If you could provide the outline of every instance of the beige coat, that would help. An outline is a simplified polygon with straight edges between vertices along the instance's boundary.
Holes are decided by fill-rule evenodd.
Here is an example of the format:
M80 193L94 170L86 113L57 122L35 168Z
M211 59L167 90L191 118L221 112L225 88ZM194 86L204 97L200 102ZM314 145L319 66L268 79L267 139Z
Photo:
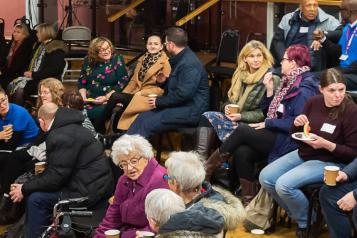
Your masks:
M148 103L148 94L156 94L160 96L164 93L163 89L156 85L156 78L159 73L163 73L165 77L168 77L171 71L171 68L168 59L167 55L163 52L161 56L155 64L150 67L146 73L143 81L140 81L138 78L139 71L141 67L143 60L143 56L139 58L138 62L135 69L134 74L126 87L122 93L135 94L134 96L120 118L117 128L121 130L127 130L136 118L139 113L151 110L151 108Z

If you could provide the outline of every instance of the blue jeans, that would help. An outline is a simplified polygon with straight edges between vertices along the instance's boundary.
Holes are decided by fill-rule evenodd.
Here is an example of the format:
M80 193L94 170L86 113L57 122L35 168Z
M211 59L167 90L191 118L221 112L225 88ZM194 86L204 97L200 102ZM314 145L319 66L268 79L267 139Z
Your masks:
M28 238L36 238L40 237L44 230L51 224L52 218L52 214L54 205L58 202L60 197L60 193L56 192L34 192L27 198L26 205L26 214L25 237Z
M337 201L350 192L357 189L357 181L352 181L354 182L343 183L336 186L323 186L320 191L320 197L319 195L320 202L324 216L330 232L330 236L333 238L338 238L342 237L346 238L351 237L351 223L345 211L341 210L337 204ZM356 225L357 212L355 207L353 210L353 216L354 224Z
M281 157L265 167L261 172L259 177L260 183L280 206L286 210L289 216L295 220L298 224L299 228L306 228L307 226L308 207L309 203L308 200L304 194L299 188L309 184L319 183L323 182L324 167L328 165L335 165L341 168L345 166L342 164L337 164L330 162L325 162L317 160L312 160L306 161L302 160L298 154L298 150L295 150Z

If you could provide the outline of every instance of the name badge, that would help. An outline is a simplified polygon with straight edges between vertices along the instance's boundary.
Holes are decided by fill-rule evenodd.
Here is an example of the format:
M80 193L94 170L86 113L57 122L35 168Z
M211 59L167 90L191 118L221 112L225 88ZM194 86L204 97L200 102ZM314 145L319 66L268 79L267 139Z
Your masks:
M283 104L280 104L277 111L283 114L284 112L284 108Z
M343 61L344 61L348 59L348 55L344 54L343 54L338 58Z
M307 27L300 27L300 28L299 32L302 33L308 33L309 28Z
M335 125L327 124L329 123L324 123L321 128L320 131L326 132L330 134L333 134L336 127Z

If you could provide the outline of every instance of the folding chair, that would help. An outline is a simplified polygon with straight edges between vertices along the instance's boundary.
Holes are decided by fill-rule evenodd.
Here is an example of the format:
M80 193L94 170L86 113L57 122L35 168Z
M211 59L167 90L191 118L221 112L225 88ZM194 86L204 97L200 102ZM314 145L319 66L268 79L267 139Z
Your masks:
M76 82L78 80L80 69L71 68L74 61L78 62L83 63L84 58L87 54L87 47L91 39L91 31L89 28L82 26L72 26L64 29L62 33L62 40L68 44L69 48L69 53L66 55L65 59L67 67L63 74L62 81L72 82ZM73 49L73 46L76 46L76 49ZM85 49L82 47L85 46Z

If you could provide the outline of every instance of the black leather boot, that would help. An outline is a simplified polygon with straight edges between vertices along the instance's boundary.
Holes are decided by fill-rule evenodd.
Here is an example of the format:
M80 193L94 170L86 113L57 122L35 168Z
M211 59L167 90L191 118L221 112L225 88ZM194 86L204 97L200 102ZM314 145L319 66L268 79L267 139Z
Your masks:
M242 200L244 207L248 205L253 198L255 197L259 190L257 183L258 182L252 182L246 179L240 178L239 181L240 179L241 192Z
M0 214L2 214L11 208L12 201L11 200L8 194L3 194L0 199Z
M198 127L196 130L196 147L195 149L198 153L200 155L206 160L208 157L215 142L216 134L213 128L207 127Z
M20 219L20 218L24 212L23 203L11 203L11 205L10 209L0 214L0 225L6 225L11 224L15 222Z
M216 149L204 164L206 172L206 181L210 181L211 178L214 171L218 168L219 168L225 161L226 163L231 156L229 153L220 154L219 149Z

